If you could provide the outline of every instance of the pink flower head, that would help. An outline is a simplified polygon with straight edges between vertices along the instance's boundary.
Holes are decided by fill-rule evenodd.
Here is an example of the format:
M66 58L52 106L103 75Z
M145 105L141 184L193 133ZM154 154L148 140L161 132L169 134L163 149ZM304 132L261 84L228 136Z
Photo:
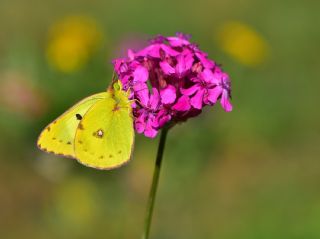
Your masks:
M152 40L146 47L136 52L130 49L128 51L128 57L121 59L115 59L113 62L115 71L124 86L124 90L130 89L131 94L129 99L137 99L133 104L134 123L136 131L152 138L156 136L159 130L168 123L175 123L184 121L201 113L203 107L216 104L219 100L225 111L232 111L232 106L230 101L231 87L229 76L213 61L208 58L207 53L203 52L194 44L189 42L190 36L178 32L176 36L168 37L158 36Z

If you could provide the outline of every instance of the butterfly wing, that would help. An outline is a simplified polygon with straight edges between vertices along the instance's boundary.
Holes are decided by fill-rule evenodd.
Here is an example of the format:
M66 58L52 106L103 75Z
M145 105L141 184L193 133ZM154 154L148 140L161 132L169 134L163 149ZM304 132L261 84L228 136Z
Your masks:
M84 99L72 107L58 118L48 125L41 133L38 139L37 146L42 150L46 152L52 153L63 156L75 158L74 145L74 141L75 135L81 119L92 106L97 102L103 100L107 98L111 98L110 93L106 92L102 92L88 97Z
M132 113L131 104L128 100L126 92L118 91L110 98L106 98L96 103L84 116L76 132L75 145L75 154L78 161L87 166L100 169L111 169L120 166L130 160L134 138L134 134ZM123 97L120 99L115 97L115 95L120 95Z

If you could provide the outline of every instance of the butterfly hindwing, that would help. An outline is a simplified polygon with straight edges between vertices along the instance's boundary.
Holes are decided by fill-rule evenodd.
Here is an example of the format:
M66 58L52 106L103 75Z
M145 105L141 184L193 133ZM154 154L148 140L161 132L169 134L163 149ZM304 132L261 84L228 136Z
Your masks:
M104 99L108 97L110 98L110 93L106 92L102 92L91 96L84 99L72 107L62 115L54 121L47 126L41 133L38 139L37 143L39 148L44 151L47 152L65 156L75 158L74 145L74 140L77 128L82 118L86 113L95 103Z
M131 104L128 100L126 93L120 90L116 91L112 98L106 98L98 102L88 110L81 121L76 131L75 144L75 155L79 162L87 166L100 169L111 169L122 165L130 159L133 144L134 136L133 121L131 109Z

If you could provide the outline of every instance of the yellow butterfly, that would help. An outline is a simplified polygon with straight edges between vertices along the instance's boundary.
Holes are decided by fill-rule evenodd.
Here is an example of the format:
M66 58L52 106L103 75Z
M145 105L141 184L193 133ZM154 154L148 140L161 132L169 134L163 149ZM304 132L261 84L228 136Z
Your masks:
M128 98L129 92L123 91L121 82L117 81L105 92L100 93L87 97L72 107L46 127L39 136L37 144L40 149L46 152L73 158L77 159L79 162L87 166L99 169L110 169L118 167L130 160L133 146L134 138L133 120L131 102Z

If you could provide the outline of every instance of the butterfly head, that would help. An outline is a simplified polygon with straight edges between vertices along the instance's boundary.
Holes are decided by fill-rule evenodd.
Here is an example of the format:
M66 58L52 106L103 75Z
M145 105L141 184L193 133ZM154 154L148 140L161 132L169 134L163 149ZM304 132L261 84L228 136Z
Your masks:
M127 106L131 105L131 101L129 99L130 94L130 90L128 89L127 91L123 90L123 86L121 81L120 80L116 80L109 88L108 91L111 92L112 98L115 100L117 107L129 107Z

